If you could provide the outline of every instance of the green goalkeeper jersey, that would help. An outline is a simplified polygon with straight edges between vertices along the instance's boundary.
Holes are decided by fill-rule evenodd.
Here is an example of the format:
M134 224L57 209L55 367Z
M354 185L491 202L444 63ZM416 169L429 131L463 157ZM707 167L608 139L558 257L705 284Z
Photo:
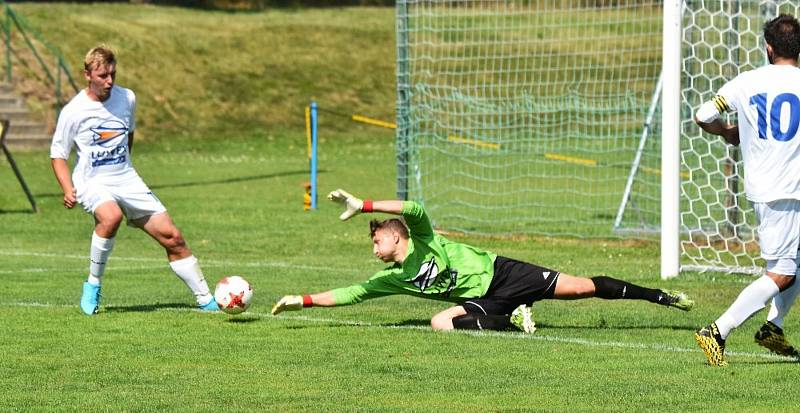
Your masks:
M347 287L331 290L337 306L357 303L367 299L398 294L411 295L430 299L460 303L472 298L482 297L487 291L493 277L496 254L478 249L466 244L453 242L440 235L435 234L425 210L417 202L407 201L403 203L402 214L409 229L409 239L407 255L402 264L397 263L378 272L365 282Z

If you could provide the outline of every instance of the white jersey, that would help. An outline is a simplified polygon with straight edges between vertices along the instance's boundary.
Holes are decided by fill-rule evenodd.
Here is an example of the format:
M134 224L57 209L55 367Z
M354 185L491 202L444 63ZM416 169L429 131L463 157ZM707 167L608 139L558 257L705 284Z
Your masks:
M130 90L114 85L106 101L101 102L90 99L84 90L77 94L62 110L59 116L51 147L51 158L68 159L74 145L77 155L72 176L73 184L76 188L80 188L91 182L111 184L139 177L131 163L129 147L129 134L135 129L135 94Z
M757 69L741 73L722 87L713 101L720 112L727 111L737 111L741 153L743 157L746 195L749 200L756 202L769 202L780 199L800 199L800 68L788 65L768 65Z

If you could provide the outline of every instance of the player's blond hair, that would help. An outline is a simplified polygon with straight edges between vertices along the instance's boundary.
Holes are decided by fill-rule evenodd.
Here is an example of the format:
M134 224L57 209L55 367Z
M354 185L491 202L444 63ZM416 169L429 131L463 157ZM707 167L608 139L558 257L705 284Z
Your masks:
M101 65L111 65L116 63L114 52L104 44L101 44L89 50L86 55L84 61L84 70L89 71Z

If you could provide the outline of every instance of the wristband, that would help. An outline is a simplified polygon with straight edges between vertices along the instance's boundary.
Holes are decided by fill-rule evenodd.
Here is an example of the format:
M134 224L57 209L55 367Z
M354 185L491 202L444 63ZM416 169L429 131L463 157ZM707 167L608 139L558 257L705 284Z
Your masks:
M313 302L311 296L309 295L305 295L302 297L303 301L303 307L306 308L311 307L313 306Z
M373 201L371 200L364 200L363 203L361 210L362 212L369 213L373 212Z

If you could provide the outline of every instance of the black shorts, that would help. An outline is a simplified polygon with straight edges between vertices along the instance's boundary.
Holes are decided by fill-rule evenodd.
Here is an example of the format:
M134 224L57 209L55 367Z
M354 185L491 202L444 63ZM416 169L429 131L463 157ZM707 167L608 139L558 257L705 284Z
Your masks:
M467 313L488 314L498 315L503 314L509 314L517 307L522 304L529 305L536 301L554 297L555 286L559 275L557 271L504 257L497 256L494 265L494 275L486 294L482 297L477 299L471 299L462 304Z

